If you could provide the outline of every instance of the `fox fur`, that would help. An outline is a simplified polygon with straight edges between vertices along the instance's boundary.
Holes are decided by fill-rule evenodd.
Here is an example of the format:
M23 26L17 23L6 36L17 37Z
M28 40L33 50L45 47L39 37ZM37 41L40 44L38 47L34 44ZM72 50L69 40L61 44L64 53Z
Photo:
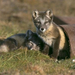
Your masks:
M26 34L20 33L22 34L16 34L9 37L3 40L2 44L0 46L0 52L7 52L15 50L19 48L23 45L24 45L25 37L26 39Z
M29 50L37 50L42 52L42 53L50 55L51 52L49 52L49 46L43 42L41 38L38 37L38 35L30 30L29 30L25 33L27 34L23 34L23 33L13 35L3 40L3 42L0 46L0 52L7 52L15 50L21 47L21 46L29 48L27 49Z
M53 22L53 14L51 10L46 10L48 11L34 11L32 15L34 24L36 28L36 32L42 40L52 48L53 53L51 54L51 58L52 57L59 60L61 59L70 58L70 54L69 43L67 37L62 28Z
M29 30L28 31L26 35L26 40L25 41L26 47L30 50L32 50L41 51L41 52L50 56L51 53L52 55L52 52L49 47L49 45L45 44L39 36L35 33Z

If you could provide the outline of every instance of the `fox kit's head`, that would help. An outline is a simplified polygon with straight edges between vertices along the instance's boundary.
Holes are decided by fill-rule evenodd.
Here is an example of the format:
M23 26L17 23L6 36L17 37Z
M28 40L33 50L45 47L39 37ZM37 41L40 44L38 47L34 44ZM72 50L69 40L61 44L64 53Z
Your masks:
M42 41L38 36L35 32L34 34L31 30L28 30L26 34L26 39L25 43L27 48L30 50L40 50L41 47L39 46L42 46L43 42Z
M38 11L34 11L32 15L34 23L38 31L43 32L44 32L48 29L51 24L53 20L53 12L52 14L51 10L47 10L47 11L42 12L44 11L40 12Z

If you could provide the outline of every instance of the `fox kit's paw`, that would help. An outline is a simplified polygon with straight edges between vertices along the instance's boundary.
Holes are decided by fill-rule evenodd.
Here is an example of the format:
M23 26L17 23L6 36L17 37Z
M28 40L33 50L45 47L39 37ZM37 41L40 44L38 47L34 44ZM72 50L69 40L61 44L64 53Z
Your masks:
M64 61L64 59L60 59L62 60L55 59L56 64L57 63L60 63Z
M57 63L59 63L62 62L57 59L55 59L56 64Z
M51 57L54 61L54 62L59 63L63 61L64 59L59 60L58 58L53 56L52 54Z

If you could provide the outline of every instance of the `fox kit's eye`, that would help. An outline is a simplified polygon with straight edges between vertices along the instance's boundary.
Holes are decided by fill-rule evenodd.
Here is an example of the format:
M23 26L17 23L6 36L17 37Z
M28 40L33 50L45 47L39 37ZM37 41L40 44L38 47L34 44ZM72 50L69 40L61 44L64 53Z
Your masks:
M49 24L49 23L48 19L46 22L45 20L45 24Z
M37 20L37 23L41 23L40 20Z
M39 21L37 21L36 24L39 25L42 23Z
M49 21L50 20L46 20L45 23L48 23Z

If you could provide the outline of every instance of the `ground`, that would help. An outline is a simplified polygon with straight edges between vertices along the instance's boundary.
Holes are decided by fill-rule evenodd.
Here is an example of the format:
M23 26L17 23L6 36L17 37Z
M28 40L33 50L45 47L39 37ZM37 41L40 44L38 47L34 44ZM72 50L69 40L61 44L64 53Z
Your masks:
M32 15L31 15L33 10L43 10L52 9L52 10L54 14L54 15L59 16L75 16L75 0L37 0L39 1L35 0L0 0L0 39L3 39L8 37L14 34L20 33L24 33L29 29L35 32L36 30L33 23L32 19ZM38 51L30 51L25 48L21 48L12 52L4 53L0 53L0 75L74 75L75 73L75 62L72 62L72 61L75 57L65 60L65 61L63 60L58 63L55 63L55 61L47 55L45 55Z

